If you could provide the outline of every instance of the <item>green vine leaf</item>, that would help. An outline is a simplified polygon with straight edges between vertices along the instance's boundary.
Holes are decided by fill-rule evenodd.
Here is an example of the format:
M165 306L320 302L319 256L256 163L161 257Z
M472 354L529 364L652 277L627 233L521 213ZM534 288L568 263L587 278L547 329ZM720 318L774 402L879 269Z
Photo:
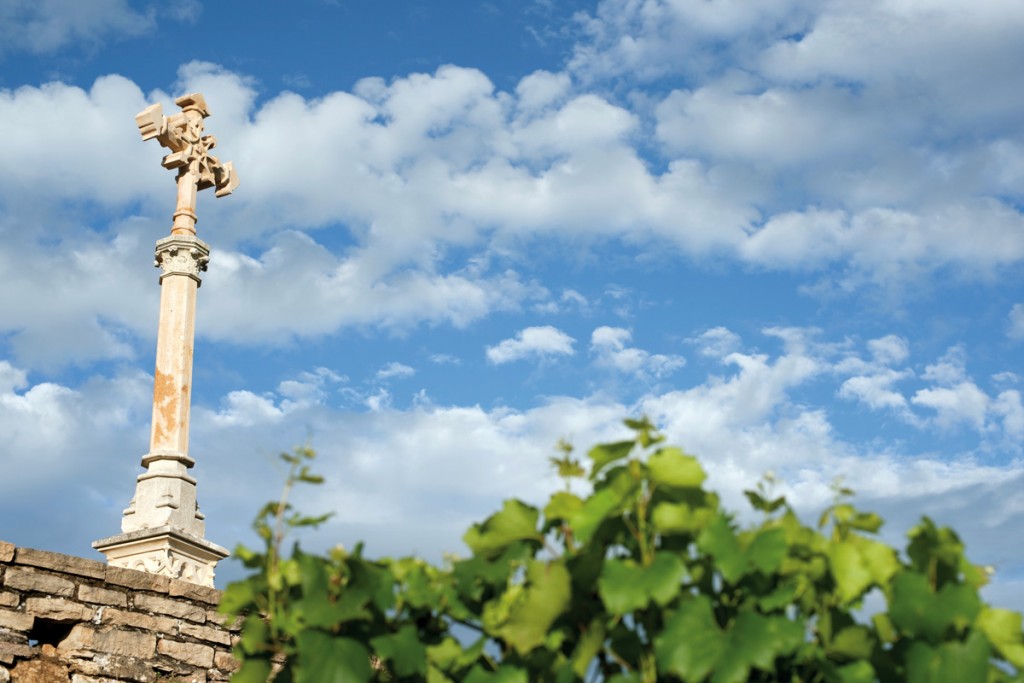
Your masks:
M665 447L657 450L647 461L651 479L655 484L675 488L699 488L706 479L706 473L696 458L685 454L681 449L673 447Z
M481 524L474 524L463 537L463 541L475 553L487 555L500 551L513 542L525 540L535 540L539 542L541 538L537 529L539 514L537 509L517 500L507 500L500 512L494 514Z
M561 615L569 604L571 588L571 578L566 566L560 561L545 562L534 560L527 565L526 586L522 599L516 601L503 624L496 630L496 634L504 639L520 654L524 654L544 643L550 627L557 617Z
M589 450L588 455L593 462L591 470L590 479L595 480L599 474L607 465L627 457L636 443L632 440L599 445Z

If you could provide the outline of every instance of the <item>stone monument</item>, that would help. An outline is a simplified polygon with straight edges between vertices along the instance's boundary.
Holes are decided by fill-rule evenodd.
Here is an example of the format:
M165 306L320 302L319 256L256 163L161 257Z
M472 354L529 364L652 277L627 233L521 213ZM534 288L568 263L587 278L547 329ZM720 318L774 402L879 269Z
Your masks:
M122 533L91 544L106 556L109 564L168 576L212 587L216 563L228 555L227 550L205 539L204 515L199 511L196 494L196 480L186 472L196 463L188 453L196 297L201 273L207 269L210 248L196 236L196 192L213 186L217 197L228 195L239 185L231 162L223 163L209 152L217 144L213 135L203 135L203 120L210 115L203 96L197 92L175 100L182 112L164 117L160 103L150 106L135 117L143 141L154 138L171 152L162 159L163 167L177 170L177 203L170 235L156 242L155 265L163 269L160 278L161 293L156 358L150 451L141 460L146 471L138 476L135 493L122 517Z

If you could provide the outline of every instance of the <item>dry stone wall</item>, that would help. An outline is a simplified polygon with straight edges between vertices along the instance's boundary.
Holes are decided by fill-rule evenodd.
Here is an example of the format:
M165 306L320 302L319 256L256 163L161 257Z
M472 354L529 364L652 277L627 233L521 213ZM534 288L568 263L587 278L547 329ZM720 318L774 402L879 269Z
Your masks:
M104 563L60 554L19 547L0 541L0 683L112 683L119 680L137 683L209 683L228 680L237 665L230 652L238 631L237 625L216 610L221 594L215 589L152 574L110 566Z

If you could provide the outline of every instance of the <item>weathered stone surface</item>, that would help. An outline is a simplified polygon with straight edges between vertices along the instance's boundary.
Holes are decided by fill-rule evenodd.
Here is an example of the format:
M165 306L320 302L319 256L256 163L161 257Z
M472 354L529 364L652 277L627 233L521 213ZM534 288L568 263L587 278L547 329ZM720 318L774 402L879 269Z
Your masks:
M21 612L5 609L0 609L0 628L5 628L17 631L27 632L32 628L34 621L34 616Z
M45 658L21 661L11 672L12 683L60 683L69 681L69 670L68 665L57 660Z
M184 581L176 580L171 580L168 593L172 597L183 597L213 605L217 605L221 599L222 592L217 589Z
M42 572L31 569L16 567L9 567L6 572L4 578L4 586L17 590L32 591L61 596L70 596L74 594L75 584L71 581L47 572Z
M33 566L91 578L103 578L107 566L100 562L63 554L26 548L18 548L15 556L17 564Z
M232 632L240 631L244 620L241 616L227 615L210 609L207 613L207 621Z
M128 626L151 632L176 635L178 628L178 623L175 619L138 613L111 608L105 608L102 613L99 620L101 624L121 625Z
M185 636L189 636L197 639L219 644L219 645L230 646L232 637L230 633L218 628L186 623L182 623L179 627L179 634Z
M0 562L11 562L14 558L16 546L10 543L0 541Z
M9 674L17 664L28 678L0 679L0 683L18 683L40 681L47 683L155 683L162 681L208 683L226 683L238 666L229 649L238 638L239 619L215 612L221 592L132 570L103 567L104 579L109 573L111 580L102 584L84 575L96 563L62 560L55 554L35 551L21 555L21 549L12 549L13 563L0 563L0 669ZM60 628L47 628L44 640L61 641L55 646L47 642L34 646L28 645L33 628L40 628L40 619L65 624L69 630L65 636ZM35 564L21 566L18 557L23 557ZM67 572L55 569L63 561Z
M213 665L214 659L214 649L206 645L182 642L168 639L160 639L157 644L157 652L171 657L175 659L195 666L207 668Z
M90 660L83 659L75 660L73 666L74 672L90 676L113 676L118 681L130 681L134 683L151 683L157 679L152 663L145 660L104 654L99 654Z
M10 662L15 657L23 658L32 656L37 651L32 647L25 644L0 641L0 661L5 661ZM5 656L9 658L5 660Z
M217 669L229 673L235 672L240 666L238 661L229 652L216 651L214 658L214 664Z
M86 585L79 586L78 598L84 602L123 607L127 606L127 597L123 592L104 588Z
M109 627L103 627L98 630L90 624L77 624L57 649L63 654L92 653L102 653L144 659L152 657L155 653L156 636L152 634Z
M10 683L10 675L8 670L4 667L0 666L0 683Z
M170 581L168 577L119 567L107 566L105 572L105 581L110 584L119 585L138 590L148 590L156 592L167 593Z
M200 623L206 622L206 610L187 603L157 596L139 594L134 597L134 608L177 617Z
M33 597L25 600L25 612L34 616L59 621L88 621L92 619L95 613L94 609L76 602L59 598L39 597Z
M158 665L157 670L164 678L158 678L157 681L170 681L184 683L208 683L207 671L194 669L191 667L183 664L180 669L163 668Z

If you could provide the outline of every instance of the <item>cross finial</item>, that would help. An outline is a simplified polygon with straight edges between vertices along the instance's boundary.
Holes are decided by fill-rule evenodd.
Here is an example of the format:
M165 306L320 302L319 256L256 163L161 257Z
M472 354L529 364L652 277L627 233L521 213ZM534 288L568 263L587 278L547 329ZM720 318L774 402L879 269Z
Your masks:
M216 137L203 134L204 127L203 120L210 115L204 96L198 92L177 98L174 102L183 109L181 113L165 116L159 103L152 105L136 115L135 120L144 141L154 138L171 152L162 159L162 165L169 169L178 169L178 202L171 234L195 234L196 213L196 191L215 186L217 198L229 194L239 185L238 177L231 162L223 163L209 152L216 146Z

